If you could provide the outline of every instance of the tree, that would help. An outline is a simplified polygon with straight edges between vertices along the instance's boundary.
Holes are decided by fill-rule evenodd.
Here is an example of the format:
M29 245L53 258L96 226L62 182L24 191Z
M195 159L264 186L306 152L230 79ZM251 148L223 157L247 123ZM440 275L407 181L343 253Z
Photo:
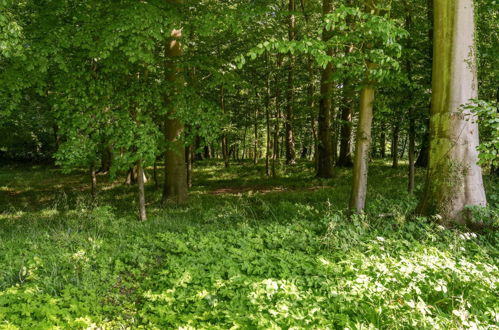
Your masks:
M319 105L318 128L318 144L317 167L317 177L324 178L330 178L333 174L333 165L332 152L331 127L332 95L333 79L332 75L333 63L329 62L322 70L321 75L320 100ZM323 0L323 14L326 15L331 13L333 8L332 4L332 0ZM331 37L331 32L324 28L322 39L326 44ZM333 51L331 47L327 51L329 56L333 56Z
M424 193L417 208L417 213L425 215L439 214L442 218L442 222L447 225L466 223L466 205L486 206L486 199L482 177L482 171L478 163L478 153L477 148L479 144L478 127L475 115L468 109L461 107L477 97L477 75L475 45L474 5L472 0L434 0L434 35L433 92L430 129L430 152L428 169Z

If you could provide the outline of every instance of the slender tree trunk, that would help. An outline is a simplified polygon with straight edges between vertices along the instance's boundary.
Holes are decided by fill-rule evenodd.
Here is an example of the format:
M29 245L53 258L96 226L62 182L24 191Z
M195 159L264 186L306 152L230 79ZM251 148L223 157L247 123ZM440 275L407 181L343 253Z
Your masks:
M341 115L341 125L340 152L338 161L336 165L343 167L350 167L353 165L351 153L352 122L352 116L353 112L355 91L349 80L344 82L343 93L343 105Z
M142 221L146 221L147 219L146 213L145 194L144 184L145 185L144 179L145 175L143 169L141 160L140 159L137 163L138 177L138 189L139 211L139 220Z
M355 153L353 169L353 182L350 203L350 209L357 213L362 213L365 207L367 188L368 168L371 137L371 131L373 115L373 106L375 91L374 87L371 85L367 85L362 88L360 95L360 99L359 120L357 128Z
M258 107L255 107L254 129L254 144L253 146L254 150L254 154L253 163L256 165L258 162L258 137L259 139L258 132Z
M288 73L287 102L285 123L286 137L286 164L290 165L295 164L296 153L295 148L295 144L293 132L294 110L294 76L295 56L291 54L289 56ZM295 8L295 0L289 0L289 10L291 13L289 18L288 35L290 41L294 41L296 38L296 19L294 14Z
M188 188L192 187L192 170L194 155L194 151L192 145L185 147L186 171L186 180Z
M434 35L433 88L430 130L430 153L425 190L417 209L417 213L425 215L439 214L444 225L465 224L468 216L464 209L466 205L485 206L486 200L481 169L478 163L478 153L476 149L479 143L478 125L473 114L469 110L461 109L462 105L477 97L477 80L475 42L474 6L472 0L434 0L434 12L435 18Z
M408 181L408 192L412 194L414 192L415 180L415 145L416 131L415 124L416 126L414 115L414 108L411 106L409 110L409 153L408 157L409 162Z
M386 140L385 125L383 124L381 125L380 144L380 157L383 159L387 158L386 157Z
M247 128L245 125L244 130L243 138L242 153L242 158L243 160L246 159L247 155L246 145L247 133Z
M331 178L333 174L332 143L331 119L332 105L332 76L333 64L329 62L322 71L321 76L320 98L318 122L318 147L317 170L317 177L324 178ZM323 0L323 15L326 15L332 12L332 0ZM322 38L326 43L331 37L331 33L324 28ZM330 57L333 53L331 48L327 52Z
M266 105L265 109L266 113L265 112L266 118L266 146L265 169L266 176L271 176L270 169L270 158L272 157L271 144L271 130L270 115L271 99L270 74L268 74L266 82Z
M392 168L398 168L398 158L399 140L400 126L400 122L396 122L395 125L393 129L392 144L391 157L392 155Z
M153 169L153 178L156 191L159 187L159 182L157 172L157 159L155 159Z
M224 133L222 137L222 154L225 168L229 168L229 159L228 140L227 133ZM222 86L220 90L220 102L222 110L222 112L225 116L226 111L225 104L225 90L223 86Z
M90 167L90 171L91 187L91 194L92 200L95 200L97 192L97 178L96 173L95 166L93 163Z
M178 204L183 204L187 202L187 187L185 153L182 137L184 129L184 125L179 119L175 118L176 110L171 98L168 98L167 102L169 106L169 113L166 117L164 125L164 136L168 147L165 153L165 179L163 193L163 202L170 200ZM182 56L182 47L180 41L182 34L181 30L173 30L171 34L172 39L166 43L165 52L166 61L170 61L166 66L166 79L173 85L177 84L182 80L179 76L180 71L173 62L174 59Z

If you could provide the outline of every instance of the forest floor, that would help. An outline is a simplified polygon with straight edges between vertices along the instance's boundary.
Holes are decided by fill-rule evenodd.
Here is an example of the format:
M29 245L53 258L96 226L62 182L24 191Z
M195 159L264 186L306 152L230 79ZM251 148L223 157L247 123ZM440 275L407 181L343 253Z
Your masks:
M394 170L382 161L374 162L370 170L367 215L347 217L345 211L350 191L350 170L338 168L335 178L326 181L314 178L311 164L304 162L282 171L277 179L264 178L262 165L236 164L225 170L219 162L205 161L195 164L194 181L188 206L162 208L159 203L161 192L150 181L146 188L149 221L142 223L137 222L136 187L123 185L123 178L111 183L106 176L99 176L99 192L96 203L90 200L87 175L83 172L63 175L58 169L38 166L0 166L0 329L89 328L225 329L336 328L364 329L371 328L495 328L499 323L499 232L493 231L477 234L461 229L444 229L433 220L409 216L416 204L416 198L406 192L406 165ZM486 178L489 199L495 208L499 205L498 179ZM419 191L424 172L418 169L417 178Z

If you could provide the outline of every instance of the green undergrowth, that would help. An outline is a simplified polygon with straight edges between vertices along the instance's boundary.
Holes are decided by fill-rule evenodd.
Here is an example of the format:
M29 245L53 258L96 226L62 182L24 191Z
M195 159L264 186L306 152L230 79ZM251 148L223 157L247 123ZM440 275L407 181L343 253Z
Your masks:
M149 222L137 223L135 213L135 187L127 187L102 177L97 203L90 203L83 172L67 175L45 168L2 168L0 174L0 328L11 329L81 328L208 329L282 329L297 328L402 329L496 328L499 321L498 285L499 275L498 233L490 230L479 235L463 230L446 230L431 219L409 217L417 199L405 192L405 169L392 170L380 162L373 164L370 180L369 207L366 216L347 217L343 210L349 197L349 170L338 170L333 180L313 179L313 170L309 164L301 163L275 179L264 179L262 168L246 164L234 165L226 172L219 163L205 162L197 165L190 202L187 207L161 209L158 202L160 194L150 182L147 187ZM498 193L496 182L487 178L489 197Z

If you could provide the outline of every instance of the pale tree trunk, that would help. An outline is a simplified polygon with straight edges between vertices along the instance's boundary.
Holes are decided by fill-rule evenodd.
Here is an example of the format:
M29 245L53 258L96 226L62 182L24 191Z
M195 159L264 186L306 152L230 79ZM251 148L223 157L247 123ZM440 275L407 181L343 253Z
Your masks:
M169 104L169 112L166 117L164 127L164 134L167 145L167 149L165 153L165 179L163 193L163 203L169 200L179 204L183 204L187 202L187 172L185 158L185 153L184 144L182 140L182 136L184 129L184 125L179 119L175 118L176 110L174 104ZM179 40L182 35L181 30L173 30L171 34L172 39L166 44L165 50L166 60L171 60L182 55L182 47ZM179 76L179 70L174 63L167 65L166 78L172 85L176 84L181 79ZM173 103L170 97L169 103Z
M350 208L353 212L362 213L365 207L367 191L368 165L369 161L369 155L371 140L371 133L373 114L373 106L375 91L374 86L371 85L367 85L362 88L360 95L360 101L359 118L356 136L356 145L353 169L353 182L350 203Z
M332 76L333 64L329 62L322 71L321 76L320 97L318 123L318 144L317 167L317 177L322 178L331 178L333 174L332 140L331 123L332 101ZM323 15L326 15L332 12L332 0L323 0ZM331 38L331 33L324 28L322 38L326 42ZM333 53L331 48L327 52L331 57Z
M295 142L293 132L294 110L294 76L295 56L291 53L289 56L288 73L287 102L285 123L286 137L286 164L290 165L295 164L296 160ZM295 10L295 0L289 0L289 10L291 13L289 18L288 37L290 41L294 41L296 38L296 18L293 13Z
M478 124L470 112L460 107L477 97L477 78L475 44L474 6L472 0L434 0L434 13L435 17L434 28L433 94L430 124L430 153L425 190L416 212L423 215L439 214L444 225L465 224L467 220L466 205L486 206L486 198L483 184L481 167L477 165L478 159L477 147L479 143Z
M95 200L97 192L97 179L95 167L95 163L90 166L90 170L91 188L91 194L92 200Z
M144 184L145 185L144 179L145 175L143 169L141 160L140 159L137 163L138 177L138 189L139 211L139 220L142 221L146 221L147 219L146 213L145 194Z

